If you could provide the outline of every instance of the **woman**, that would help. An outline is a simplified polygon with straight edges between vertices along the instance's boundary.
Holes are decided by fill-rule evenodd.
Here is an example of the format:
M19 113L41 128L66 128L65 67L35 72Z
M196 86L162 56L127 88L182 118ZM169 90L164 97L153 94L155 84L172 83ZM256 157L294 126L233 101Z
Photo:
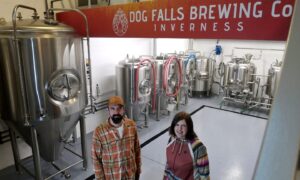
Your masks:
M198 138L194 131L193 126L193 122L190 115L185 112L178 112L175 116L169 129L170 139L166 149L167 161L164 177L165 180L209 180L209 163L206 148L202 142Z

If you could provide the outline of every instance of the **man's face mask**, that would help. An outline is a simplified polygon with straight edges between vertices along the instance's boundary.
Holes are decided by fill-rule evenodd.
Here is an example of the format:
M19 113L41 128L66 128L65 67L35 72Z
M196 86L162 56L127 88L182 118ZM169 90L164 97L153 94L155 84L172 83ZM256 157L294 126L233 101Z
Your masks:
M111 118L113 122L113 123L118 124L122 121L123 117L122 115L118 114L114 114Z

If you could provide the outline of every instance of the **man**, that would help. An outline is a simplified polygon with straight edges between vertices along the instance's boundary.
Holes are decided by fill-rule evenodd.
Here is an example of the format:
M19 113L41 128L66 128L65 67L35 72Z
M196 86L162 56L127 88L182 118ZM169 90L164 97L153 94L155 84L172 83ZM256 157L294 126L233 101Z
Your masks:
M96 128L93 135L92 148L92 156L94 168L95 175L96 179L117 180L135 180L139 179L140 172L141 166L140 147L138 138L136 125L134 121L125 117L124 102L122 98L118 96L111 96L108 101L108 107L109 117L107 121Z

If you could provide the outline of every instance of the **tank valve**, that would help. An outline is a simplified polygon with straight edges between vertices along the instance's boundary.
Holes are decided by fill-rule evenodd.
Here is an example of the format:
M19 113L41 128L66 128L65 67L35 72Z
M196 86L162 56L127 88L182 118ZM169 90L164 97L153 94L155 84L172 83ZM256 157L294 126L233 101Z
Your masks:
M20 20L22 20L22 16L21 12L18 12L17 18Z
M32 17L34 20L38 20L39 18L38 14L35 10Z

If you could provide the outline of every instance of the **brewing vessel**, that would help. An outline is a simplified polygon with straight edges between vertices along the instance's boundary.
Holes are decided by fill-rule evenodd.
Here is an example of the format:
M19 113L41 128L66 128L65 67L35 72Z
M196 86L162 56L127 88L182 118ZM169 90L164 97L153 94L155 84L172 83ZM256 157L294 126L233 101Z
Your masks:
M71 27L58 23L53 23L49 24L44 20L40 20L36 17L32 19L17 19L15 23L11 22L2 22L0 26L0 60L1 86L0 91L1 103L1 116L8 124L20 133L28 144L32 145L30 127L34 127L37 131L38 143L41 157L47 161L51 162L58 159L64 143L71 135L87 103L85 68L83 60L83 53L82 40Z

